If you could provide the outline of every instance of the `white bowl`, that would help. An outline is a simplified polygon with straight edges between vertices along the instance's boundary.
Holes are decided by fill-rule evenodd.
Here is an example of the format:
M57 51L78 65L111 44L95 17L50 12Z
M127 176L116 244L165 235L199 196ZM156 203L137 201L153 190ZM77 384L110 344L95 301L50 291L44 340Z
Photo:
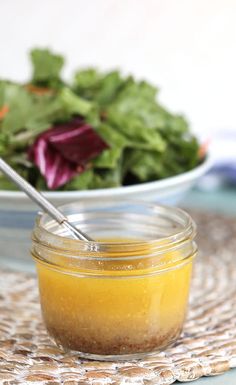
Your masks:
M102 189L75 191L69 191L65 192L61 191L53 192L43 192L44 196L57 206L65 204L85 198L98 199L101 197L108 197L106 198L116 197L132 199L142 199L142 200L164 204L175 205L181 201L187 191L195 184L198 179L208 171L212 163L209 155L203 163L192 170L175 176L156 181L127 186ZM37 206L29 200L23 192L17 191L8 191L0 190L0 210L32 211L36 210Z
M36 213L39 209L22 192L6 191L1 190L0 193L0 264L3 266L16 268L25 271L33 271L33 264L29 255L30 245L31 244L30 237ZM86 198L87 199L99 200L100 197L110 198L114 197L122 199L139 199L164 204L175 205L181 202L187 192L197 181L201 176L207 172L211 165L211 161L209 156L202 164L190 171L176 176L157 181L129 186L122 187L92 190L61 192L44 192L44 195L57 206Z

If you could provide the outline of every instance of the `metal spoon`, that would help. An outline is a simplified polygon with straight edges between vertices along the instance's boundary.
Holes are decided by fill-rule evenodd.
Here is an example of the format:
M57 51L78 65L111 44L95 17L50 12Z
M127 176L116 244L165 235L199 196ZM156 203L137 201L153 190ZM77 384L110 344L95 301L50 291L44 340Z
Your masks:
M24 192L28 195L29 198L33 201L39 206L61 225L65 226L76 239L88 241L93 241L89 236L78 229L71 223L69 222L67 217L51 203L40 193L33 187L23 178L10 166L0 157L0 170L14 183Z

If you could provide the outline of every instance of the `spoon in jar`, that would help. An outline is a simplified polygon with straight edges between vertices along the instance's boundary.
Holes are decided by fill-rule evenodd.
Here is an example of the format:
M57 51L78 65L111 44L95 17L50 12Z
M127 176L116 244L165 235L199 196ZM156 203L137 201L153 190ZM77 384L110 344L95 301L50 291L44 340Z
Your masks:
M33 201L52 217L58 224L63 226L67 228L74 238L81 240L88 241L92 241L92 239L86 234L80 230L76 228L73 224L69 222L67 217L58 209L50 202L39 192L22 177L9 165L0 157L0 169L7 177L9 179L15 184Z

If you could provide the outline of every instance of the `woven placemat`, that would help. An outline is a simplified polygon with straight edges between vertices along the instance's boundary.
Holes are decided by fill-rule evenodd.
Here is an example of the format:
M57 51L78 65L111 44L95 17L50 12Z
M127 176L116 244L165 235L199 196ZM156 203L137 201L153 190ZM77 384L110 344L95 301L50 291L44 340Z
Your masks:
M236 259L235 255L236 245L236 225L235 220L212 214L192 214L198 224L199 232L199 244L201 251L195 266L188 317L184 327L184 332L176 345L159 354L140 361L120 362L103 362L80 360L76 354L65 354L50 341L41 320L40 310L38 300L36 278L20 273L0 271L0 384L9 385L27 384L68 385L139 384L152 385L171 384L177 380L182 382L196 379L202 376L216 375L236 366Z

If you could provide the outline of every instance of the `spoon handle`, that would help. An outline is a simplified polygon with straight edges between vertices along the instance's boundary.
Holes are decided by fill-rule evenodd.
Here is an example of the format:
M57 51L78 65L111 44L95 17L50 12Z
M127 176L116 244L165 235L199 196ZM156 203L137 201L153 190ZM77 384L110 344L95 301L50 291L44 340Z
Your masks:
M0 157L0 170L14 183L23 191L28 195L31 200L32 200L46 212L61 225L65 225L73 234L77 239L86 240L92 240L80 230L79 230L70 223L68 221L67 217L50 202L40 193L31 185L23 178L10 166Z

